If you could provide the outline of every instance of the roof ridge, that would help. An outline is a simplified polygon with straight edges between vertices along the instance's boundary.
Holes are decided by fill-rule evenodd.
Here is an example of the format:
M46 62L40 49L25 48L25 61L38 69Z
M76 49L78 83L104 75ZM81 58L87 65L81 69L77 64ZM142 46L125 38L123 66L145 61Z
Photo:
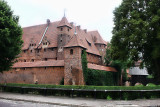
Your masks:
M36 27L44 25L48 25L45 23L43 24L31 25L32 26L21 27L24 29L32 27ZM52 24L53 23L57 23L61 21L53 21L55 22L49 22Z

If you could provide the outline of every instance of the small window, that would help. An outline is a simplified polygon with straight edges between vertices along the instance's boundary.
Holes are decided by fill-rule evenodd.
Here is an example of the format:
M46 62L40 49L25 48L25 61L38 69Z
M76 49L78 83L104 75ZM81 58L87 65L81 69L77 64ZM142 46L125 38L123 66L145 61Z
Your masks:
M26 50L23 50L24 53L26 53Z
M60 36L62 37L62 33Z
M70 49L70 55L73 55L73 49Z
M51 48L51 51L54 51L54 48Z
M47 68L46 66L45 69Z
M34 62L34 59L30 60L33 62Z
M46 49L44 49L44 52L46 52Z
M46 61L47 61L47 58L43 59Z
M59 41L62 42L62 40Z
M38 48L37 52L38 54L40 50Z
M61 28L61 31L63 31L63 28Z
M69 33L69 28L68 31Z
M32 45L33 47L33 44Z
M24 61L25 62L26 62L25 58Z
M30 52L32 53L32 49Z

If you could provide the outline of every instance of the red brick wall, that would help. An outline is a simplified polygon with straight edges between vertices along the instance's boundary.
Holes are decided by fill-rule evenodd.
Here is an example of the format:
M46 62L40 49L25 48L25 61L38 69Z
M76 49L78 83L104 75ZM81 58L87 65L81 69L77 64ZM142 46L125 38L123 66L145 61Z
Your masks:
M101 57L93 54L87 53L87 59L88 63L99 64L101 64L101 59L102 61Z
M106 52L106 46L103 44L95 44L97 48L98 49L100 54L102 57L101 64L105 65L104 64L104 59Z
M15 69L17 70L13 69L7 72L5 72L2 74L0 74L0 83L19 83L34 84L37 80L38 82L38 84L54 84L58 85L62 79L63 77L64 79L64 67L48 67L44 68L26 68L24 71L24 68L17 69L19 68Z
M72 48L65 48L64 51L64 60L65 66L64 71L65 69L64 76L65 74L64 79L64 84L67 85L76 85L74 84L75 82L74 78L73 80L74 76L78 75L75 73L76 72L77 72L79 76L78 76L79 78L79 80L75 80L79 82L76 84L80 85L84 85L83 73L82 72L81 56L82 49L79 47L74 47ZM74 54L70 55L70 50L73 49L73 53ZM74 74L72 71L74 69ZM77 71L75 71L76 68Z
M56 60L57 56L57 48L52 48L54 49L50 48L45 48L39 49L39 53L34 49L33 48L29 49L24 51L26 52L22 51L20 55L20 56L17 60L20 62L24 62L25 59L27 63L28 62L31 62L33 58L34 60L35 61L42 61L46 59L49 60ZM46 51L43 50L45 49ZM31 51L32 49L32 53Z

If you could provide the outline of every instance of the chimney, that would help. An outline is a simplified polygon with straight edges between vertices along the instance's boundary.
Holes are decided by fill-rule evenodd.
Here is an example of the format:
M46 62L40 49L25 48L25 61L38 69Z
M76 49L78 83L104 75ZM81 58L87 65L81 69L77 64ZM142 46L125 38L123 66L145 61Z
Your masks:
M84 29L84 32L87 33L87 29Z
M49 27L50 22L49 18L48 20L47 18L47 24Z
M70 22L70 23L73 28L73 22Z
M82 27L80 25L76 27L79 29Z

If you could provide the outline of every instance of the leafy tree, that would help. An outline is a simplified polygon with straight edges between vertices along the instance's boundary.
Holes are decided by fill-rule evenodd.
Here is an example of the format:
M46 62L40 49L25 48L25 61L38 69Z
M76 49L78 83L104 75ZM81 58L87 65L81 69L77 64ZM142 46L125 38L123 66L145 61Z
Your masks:
M113 59L117 59L123 61L125 61L129 60L133 63L134 62L140 60L142 61L141 65L143 66L145 65L148 69L149 73L152 73L154 76L158 81L160 83L160 55L160 0L123 0L122 4L117 8L115 9L114 14L114 25L115 25L112 32L113 32L113 36L111 41L112 45L111 53Z
M130 61L128 60L125 62L124 62L120 60L113 60L111 54L112 49L111 45L112 47L111 43L109 43L107 44L106 53L105 60L106 66L114 67L117 71L116 77L116 81L119 82L120 82L121 78L121 74L123 78L123 81L126 81L127 79L126 70L128 67L130 63Z
M13 11L11 11L11 9L4 0L0 0L0 72L1 72L5 70L9 70L12 65L15 61L15 57L16 59L21 50L22 44L23 42L21 38L22 38L22 30L20 26L18 24L19 17L14 15L13 16Z

